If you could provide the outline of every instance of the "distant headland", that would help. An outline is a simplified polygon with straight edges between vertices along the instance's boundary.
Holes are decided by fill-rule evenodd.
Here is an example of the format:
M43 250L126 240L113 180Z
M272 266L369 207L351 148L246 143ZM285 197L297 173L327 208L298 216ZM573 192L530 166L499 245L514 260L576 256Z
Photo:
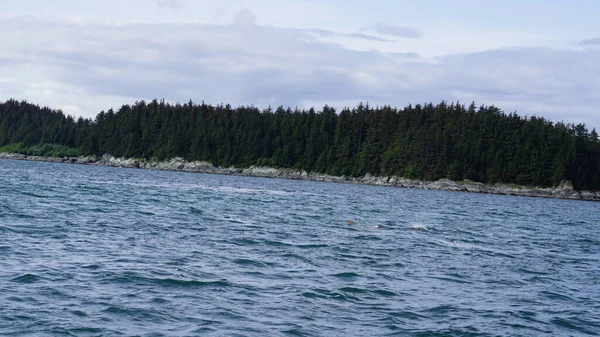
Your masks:
M149 102L142 101L101 112L93 119L75 118L53 109L15 100L9 100L0 104L0 153L2 158L37 160L99 165L163 169L211 173L259 176L447 190L591 200L600 199L597 192L581 191L600 191L600 141L595 129L589 130L582 124L553 123L541 117L522 117L514 113L507 114L495 106L481 106L442 102L436 105L429 103L396 108L389 106L374 107L363 104L338 111L328 105L317 111L313 108L300 110L281 107L261 110L252 106L211 105L202 103L171 104L156 100Z

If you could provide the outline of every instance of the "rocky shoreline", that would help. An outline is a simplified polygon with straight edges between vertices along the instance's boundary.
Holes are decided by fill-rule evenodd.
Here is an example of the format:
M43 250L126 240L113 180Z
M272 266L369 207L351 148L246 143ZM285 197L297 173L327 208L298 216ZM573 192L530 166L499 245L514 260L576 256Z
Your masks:
M506 195L596 201L600 201L600 191L578 191L568 182L554 188L527 187L508 184L497 184L491 185L470 181L463 181L459 182L443 179L436 181L426 181L414 180L393 176L386 177L382 176L375 176L368 174L362 177L332 176L316 173L311 173L301 170L251 166L250 168L244 169L231 167L227 168L216 167L210 163L200 161L188 162L181 158L176 158L166 161L149 161L141 159L117 158L107 155L100 157L91 156L85 157L66 157L62 158L50 157L29 156L21 154L7 153L0 153L0 159L21 160L103 166L174 171L213 174L276 178L325 182L360 184L433 190L454 191Z

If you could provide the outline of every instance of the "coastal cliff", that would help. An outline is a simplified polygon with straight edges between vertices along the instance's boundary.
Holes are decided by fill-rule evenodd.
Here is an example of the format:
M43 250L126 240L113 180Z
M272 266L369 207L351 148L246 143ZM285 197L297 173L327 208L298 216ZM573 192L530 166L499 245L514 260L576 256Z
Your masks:
M37 161L46 162L89 165L129 168L176 171L198 173L275 178L324 182L359 184L433 190L494 194L518 196L551 198L594 201L600 201L600 191L576 191L568 181L556 187L548 188L510 184L498 184L488 185L481 183L467 180L457 181L442 179L435 181L426 181L409 179L395 176L375 176L370 174L360 177L334 176L300 170L252 166L248 168L218 167L208 162L202 161L187 162L182 158L174 158L164 161L148 161L143 159L119 158L108 155L100 157L91 156L73 157L49 157L33 156L11 153L0 153L0 159Z

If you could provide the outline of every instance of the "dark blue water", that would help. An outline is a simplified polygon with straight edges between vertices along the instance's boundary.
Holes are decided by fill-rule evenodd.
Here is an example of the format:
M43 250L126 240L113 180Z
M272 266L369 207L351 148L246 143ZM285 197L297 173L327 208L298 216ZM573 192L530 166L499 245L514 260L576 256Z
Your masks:
M12 161L0 162L0 334L14 336L459 336L579 336L600 334L600 218L598 203L266 179ZM357 225L348 226L346 219L352 219Z

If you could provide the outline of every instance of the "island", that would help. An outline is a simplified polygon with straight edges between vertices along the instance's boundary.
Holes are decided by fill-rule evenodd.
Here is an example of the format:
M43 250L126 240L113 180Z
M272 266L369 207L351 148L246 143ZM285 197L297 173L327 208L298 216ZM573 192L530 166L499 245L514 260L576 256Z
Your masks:
M71 163L269 177L486 193L592 200L600 200L600 144L595 128L589 131L584 124L555 123L540 117L521 117L514 112L507 114L495 106L441 102L412 105L401 108L363 104L340 110L325 105L322 109L259 108L251 106L212 105L204 103L171 104L162 100L142 101L101 112L93 119L75 118L57 110L17 100L9 100L0 104L0 158L49 161Z

